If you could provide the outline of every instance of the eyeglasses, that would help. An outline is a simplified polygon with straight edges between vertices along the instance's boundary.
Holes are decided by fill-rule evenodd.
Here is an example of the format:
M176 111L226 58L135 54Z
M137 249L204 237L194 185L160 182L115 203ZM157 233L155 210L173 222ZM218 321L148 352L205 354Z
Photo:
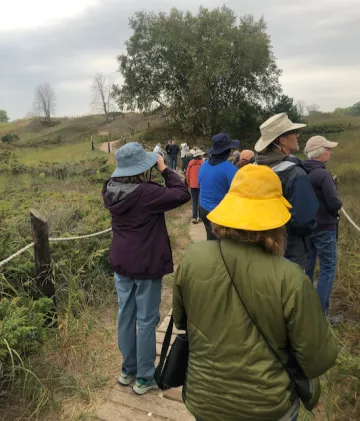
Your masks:
M294 135L298 136L299 135L298 130L292 130L287 132L286 132L283 134L281 135L284 136Z

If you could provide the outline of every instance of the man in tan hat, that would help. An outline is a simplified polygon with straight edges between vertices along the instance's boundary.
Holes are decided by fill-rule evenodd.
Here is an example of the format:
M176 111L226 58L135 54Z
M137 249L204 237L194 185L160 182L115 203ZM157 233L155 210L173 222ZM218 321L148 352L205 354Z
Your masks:
M309 159L303 162L305 167L309 173L309 178L320 204L320 208L316 215L317 227L308 238L308 252L306 268L306 273L313 282L314 278L314 272L317 256L319 257L320 265L320 272L317 287L317 291L319 295L321 304L326 315L328 314L330 297L336 272L337 260L337 246L336 235L338 220L338 212L341 208L342 204L337 192L336 186L330 173L325 168L325 163L329 161L331 157L333 148L337 146L338 142L332 142L321 136L314 136L309 139L306 144L305 151Z
M306 238L313 231L316 226L316 221L315 217L319 207L319 204L305 169L302 165L301 161L293 156L294 153L299 151L298 138L298 130L306 126L305 124L293 123L288 117L286 113L280 113L270 118L260 126L261 137L257 142L254 149L257 153L255 160L257 165L264 165L268 166L274 170L280 178L285 198L291 203L292 207L291 214L291 218L287 225L287 245L285 253L286 258L298 264L304 269L306 265Z

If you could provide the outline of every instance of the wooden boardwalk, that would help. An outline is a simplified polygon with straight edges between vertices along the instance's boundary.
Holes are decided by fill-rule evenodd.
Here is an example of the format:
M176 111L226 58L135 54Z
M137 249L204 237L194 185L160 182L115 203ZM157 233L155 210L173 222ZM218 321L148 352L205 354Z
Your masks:
M105 421L194 421L194 419L187 410L181 399L181 388L162 392L160 389L151 391L142 396L138 396L133 392L131 387L124 387L117 384L111 391L106 401L100 406L92 420ZM162 344L164 337L170 318L170 312L162 322L157 331L157 364L158 362ZM174 328L172 342L179 332Z
M188 412L182 401L181 394L181 388L169 390L163 393L160 389L151 391L142 396L138 396L133 392L131 387L124 387L116 384L109 394L106 401L100 406L95 414L92 418L93 421L194 421L194 417ZM162 345L167 327L170 319L171 310L158 328L156 337L157 357L156 364L158 363ZM201 223L196 225L190 224L189 233L193 242L201 241L206 239L205 226ZM174 327L172 341L172 343L179 331Z

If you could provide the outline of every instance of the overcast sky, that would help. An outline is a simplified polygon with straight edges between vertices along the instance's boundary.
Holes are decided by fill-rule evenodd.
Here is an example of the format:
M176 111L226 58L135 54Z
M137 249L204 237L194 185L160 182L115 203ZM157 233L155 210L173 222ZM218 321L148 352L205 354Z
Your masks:
M184 0L179 3L174 0L63 0L56 2L45 0L10 0L3 3L0 18L0 109L5 109L12 119L24 117L32 108L34 90L37 84L49 82L57 93L57 116L83 115L89 113L91 96L90 89L92 78L96 72L112 73L118 80L116 56L124 51L124 43L129 36L128 19L135 11L167 11L173 6L196 13L200 5L211 8L221 6L222 2L211 0ZM232 0L224 3L239 15L251 13L257 18L264 16L267 23L278 65L283 71L281 81L285 93L308 104L317 102L323 111L351 105L360 100L360 0L303 0L299 2L284 0Z

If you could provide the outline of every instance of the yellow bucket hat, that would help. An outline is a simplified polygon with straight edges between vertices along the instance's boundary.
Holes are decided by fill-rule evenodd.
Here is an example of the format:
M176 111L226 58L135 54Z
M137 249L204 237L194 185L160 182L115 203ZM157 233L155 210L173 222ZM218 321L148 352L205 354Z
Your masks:
M293 206L282 196L282 186L279 177L268 166L248 165L238 171L233 180L229 191L220 203L207 217L211 221L219 225L231 228L253 231L262 231L269 230L281 227L287 223L291 217L289 210Z

